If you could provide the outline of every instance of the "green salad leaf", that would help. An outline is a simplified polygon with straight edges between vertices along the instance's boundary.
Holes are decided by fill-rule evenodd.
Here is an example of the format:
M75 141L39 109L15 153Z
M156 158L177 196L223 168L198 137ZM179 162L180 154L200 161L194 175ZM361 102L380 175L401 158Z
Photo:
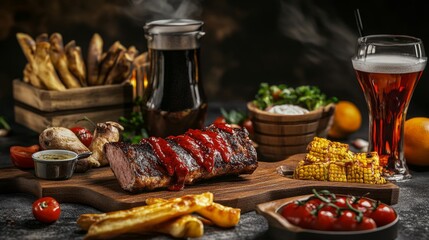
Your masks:
M338 101L336 97L327 98L327 97L318 87L314 86L305 85L294 88L288 86L284 84L276 85L270 85L267 83L261 83L258 91L253 102L255 106L262 110L265 110L270 107L277 105L288 104L300 106L307 109L311 111L316 109Z

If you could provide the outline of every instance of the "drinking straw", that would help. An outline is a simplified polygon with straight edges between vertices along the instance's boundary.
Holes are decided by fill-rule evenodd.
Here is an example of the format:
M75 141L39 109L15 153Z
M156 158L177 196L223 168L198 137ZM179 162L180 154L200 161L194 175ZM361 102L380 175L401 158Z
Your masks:
M363 26L360 14L359 9L355 9L355 16L356 22L358 29L358 30L360 37L362 37L364 33L363 30Z

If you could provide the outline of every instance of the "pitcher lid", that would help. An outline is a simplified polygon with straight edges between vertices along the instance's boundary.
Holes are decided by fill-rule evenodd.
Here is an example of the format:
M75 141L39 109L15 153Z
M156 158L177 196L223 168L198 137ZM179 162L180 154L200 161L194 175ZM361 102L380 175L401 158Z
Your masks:
M205 34L202 30L203 21L187 19L166 19L164 20L160 20L154 21L147 23L144 27L145 32L145 36L148 41L148 48L162 50L178 50L195 49L200 47L200 38Z
M149 34L178 33L185 33L189 32L200 31L202 28L203 22L201 21L189 19L166 19L162 20L158 20L147 23L144 27L145 31Z

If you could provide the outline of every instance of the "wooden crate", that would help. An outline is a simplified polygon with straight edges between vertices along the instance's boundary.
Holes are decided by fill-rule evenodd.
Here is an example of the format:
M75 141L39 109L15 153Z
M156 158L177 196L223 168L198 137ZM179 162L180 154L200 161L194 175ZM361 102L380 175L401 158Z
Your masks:
M15 121L37 132L41 132L46 128L52 126L58 126L69 127L76 125L76 121L86 116L95 122L118 121L119 116L128 116L132 110L133 92L132 86L128 84L98 86L75 89L69 89L65 91L49 91L36 88L20 80L13 80L13 94L15 102L14 108L15 114ZM93 128L89 123L81 122L78 124Z

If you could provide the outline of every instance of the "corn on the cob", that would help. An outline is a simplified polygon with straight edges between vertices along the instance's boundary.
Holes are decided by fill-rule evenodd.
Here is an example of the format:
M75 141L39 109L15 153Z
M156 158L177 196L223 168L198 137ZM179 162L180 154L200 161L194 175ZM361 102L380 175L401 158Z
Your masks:
M347 144L336 142L332 142L326 139L315 137L312 142L310 142L307 148L308 152L303 160L300 161L294 172L294 178L298 179L327 181L350 182L362 183L379 184L387 183L386 181L381 175L382 168L380 167L378 155L376 152L366 153L354 153L350 151Z
M382 170L379 164L378 154L375 152L369 153L359 153L355 154L355 160L353 164L347 167L348 182L368 183L373 184L382 184L387 181L380 175Z
M294 175L295 178L306 180L313 180L326 181L327 179L328 172L327 171L326 163L314 163L312 164L302 164L298 166L295 170Z
M353 161L353 153L349 149L349 145L337 142L332 142L328 140L323 138L315 137L312 142L310 142L307 148L308 152L306 156L306 160L310 162L343 162L345 163Z
M328 181L345 182L347 182L346 172L346 168L345 164L331 163L330 163L328 167Z

